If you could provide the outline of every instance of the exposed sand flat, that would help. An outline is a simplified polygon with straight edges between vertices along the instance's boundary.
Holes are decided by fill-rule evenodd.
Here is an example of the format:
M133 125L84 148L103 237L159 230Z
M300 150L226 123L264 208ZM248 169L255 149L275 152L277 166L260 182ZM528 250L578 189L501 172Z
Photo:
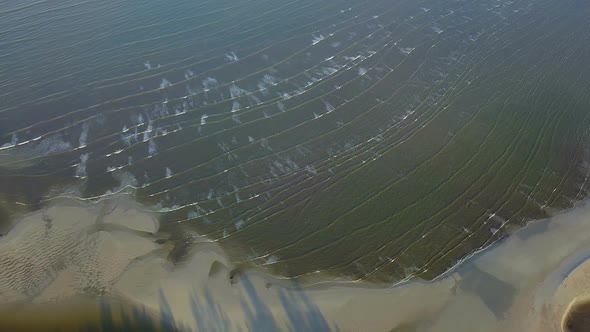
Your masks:
M105 223L110 223L122 226L134 230L151 233L156 233L159 227L157 220L154 218L146 218L146 214L143 212L138 210L137 207L127 206L130 204L117 204L110 212L106 213L102 220Z
M101 206L54 206L24 218L5 236L0 239L0 300L5 305L19 302L48 303L81 295L108 294L145 308L180 330L208 331L213 330L232 331L237 330L268 331L280 330L313 331L337 330L347 331L412 331L561 331L562 318L572 302L590 297L590 264L585 263L590 251L590 207L584 205L551 219L535 223L463 263L437 280L428 283L416 281L388 288L377 288L373 285L336 283L302 286L255 271L241 271L235 268L219 246L214 243L195 242L195 250L184 264L175 266L165 259L166 247L155 243L154 238L144 237L136 230L151 233L157 232L157 225L150 216L128 204L109 203ZM126 227L113 229L102 225L112 223Z
M70 206L55 206L25 217L5 236L0 239L0 271L0 295L5 303L22 300L42 301L65 297L69 295L84 293L102 294L109 291L113 283L135 258L149 253L156 248L156 244L152 241L133 234L120 231L102 231L97 208Z
M139 210L137 206L131 203L125 201L121 202L115 201L110 201L114 206L102 216L102 221L106 224L112 224L122 226L132 230L143 232L152 233L152 234L157 232L159 227L158 222L155 218L147 216L145 212Z

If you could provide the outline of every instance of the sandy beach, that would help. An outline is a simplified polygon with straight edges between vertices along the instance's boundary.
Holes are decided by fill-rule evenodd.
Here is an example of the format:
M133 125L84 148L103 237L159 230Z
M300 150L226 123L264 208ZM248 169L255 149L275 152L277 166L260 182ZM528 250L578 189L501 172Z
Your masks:
M117 299L132 307L137 307L166 322L171 330L192 331L288 331L529 331L561 331L567 311L590 298L590 264L585 262L590 253L590 206L583 204L551 219L534 223L468 259L432 282L410 281L396 285L372 285L360 283L337 282L303 285L259 271L236 268L219 245L196 236L189 257L181 264L174 265L166 259L171 247L157 240L158 221L132 202L115 198L95 205L63 201L24 217L0 241L0 299L3 310L0 315L6 318L0 324L15 324L11 319L20 316L8 315L15 304L41 312L49 308L55 312L57 303L67 303L83 297L91 316L99 317L100 303ZM28 323L21 318L13 327Z

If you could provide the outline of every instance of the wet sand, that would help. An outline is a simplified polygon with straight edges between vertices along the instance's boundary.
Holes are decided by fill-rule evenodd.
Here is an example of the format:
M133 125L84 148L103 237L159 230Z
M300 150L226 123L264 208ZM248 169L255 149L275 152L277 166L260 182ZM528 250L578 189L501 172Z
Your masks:
M56 201L54 205L24 217L9 233L0 238L0 307L1 325L14 327L28 322L8 313L18 304L43 312L45 307L56 311L55 302L75 301L82 295L85 302L111 303L114 299L152 313L168 326L163 330L239 330L266 331L282 330L305 331L561 331L566 324L579 324L584 312L583 304L590 298L590 208L586 203L550 219L536 222L471 257L432 282L408 281L394 286L344 282L331 282L302 285L255 270L243 270L235 266L217 243L195 236L187 260L174 266L167 258L172 247L158 240L156 220L134 203L120 199L110 199L95 205L82 204L71 201ZM66 321L53 319L44 329L55 324L66 327ZM98 313L100 306L88 306L97 312L89 316L104 316L104 311ZM569 309L574 318L564 319Z

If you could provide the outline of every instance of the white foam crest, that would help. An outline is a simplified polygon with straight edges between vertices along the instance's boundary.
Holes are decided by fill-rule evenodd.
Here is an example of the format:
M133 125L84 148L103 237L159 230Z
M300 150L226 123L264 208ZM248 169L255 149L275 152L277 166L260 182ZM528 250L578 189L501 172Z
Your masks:
M248 91L237 86L238 85L232 84L229 88L230 96L232 99L248 94Z
M64 152L72 149L72 144L63 140L62 138L56 136L52 136L44 139L36 146L33 149L34 154L44 156L55 153ZM30 142L38 140L36 139L30 140L26 142L22 142L16 145L21 145Z
M202 81L202 83L204 91L208 91L215 88L219 85L219 83L216 79L211 77L208 77Z
M354 57L348 56L344 56L344 58L345 60L350 62L353 61L358 60L356 59L360 58L360 55L358 55Z
M329 113L335 110L335 108L331 103L324 101L324 103L326 107L326 111Z
M166 167L165 170L165 177L168 178L172 177L173 175L173 174L172 170L168 167Z
M168 116L169 115L169 111L166 103L162 104L163 105L156 104L153 110L150 112L151 118L163 118Z
M85 153L80 156L80 163L77 165L76 169L76 173L75 173L77 177L83 178L87 176L86 169L86 165L89 157L89 153Z
M201 125L205 125L206 124L206 120L208 117L208 115L207 114L203 114L201 117L200 122Z
M318 35L314 35L316 34L312 35L312 45L315 45L324 40L325 38L322 34Z
M137 189L138 182L134 175L128 172L118 172L113 174L114 178L119 181L119 184L111 189L112 193L117 193L131 191ZM124 166L120 166L115 169L119 170L125 167Z
M11 138L11 142L10 143L6 143L0 147L0 151L2 149L6 149L14 147L18 144L18 137L16 133L13 133Z
M79 138L79 144L78 148L83 148L86 146L88 133L89 131L89 125L86 123L84 123L82 127L82 131Z
M163 128L157 128L156 131L156 136L165 136L169 134L167 133L169 133L167 129Z
M276 255L271 255L266 261L263 265L270 265L276 263L279 259L280 257Z
M238 111L240 109L241 105L237 101L233 101L232 108L231 112L234 113Z
M148 156L150 156L154 155L157 151L157 146L153 139L150 139L148 145Z
M188 69L185 71L185 75L184 75L187 80L194 76L194 72L192 70Z
M123 152L123 149L118 149L120 150L117 150L111 153L107 154L105 154L105 157L110 157L114 155L121 154L119 153Z
M305 168L306 172L307 171L309 175L317 175L318 172L316 168L312 165L307 165Z
M278 84L279 80L275 77L269 74L265 74L263 78L263 82L268 85L273 86Z
M245 224L244 220L240 219L241 220L236 221L234 224L236 230L238 230L242 229L245 225Z
M141 114L141 113L137 115L135 119L132 120L135 120L135 123L140 125L145 123L145 120L143 114Z
M224 152L226 152L230 151L231 148L229 144L225 142L220 142L216 145Z
M321 70L322 74L324 74L326 76L330 76L338 72L338 69L330 67L323 67Z
M187 214L187 219L195 219L201 216L200 215L197 211L189 211Z
M258 98L255 94L251 94L250 93L249 98L252 100L257 104L261 104L262 102L260 98Z
M172 84L172 83L165 78L162 78L160 85L160 89L162 89L166 88L173 85Z
M130 146L135 140L136 142L137 132L137 126L135 129L135 133L131 133L127 134L123 132L121 134L121 139L126 146Z
M407 47L405 48L399 48L400 52L405 55L408 55L416 49L411 47Z
M227 61L234 62L238 61L239 59L235 52L233 50L232 52L225 54L225 58Z
M122 165L118 166L111 166L107 167L107 172L114 172L122 169L126 167L128 165Z
M153 126L152 121L149 121L147 129L143 132L143 142L148 142L146 141L150 140L151 134L153 130Z
M270 92L266 89L268 88L266 84L263 82L259 82L257 85L257 89L264 95L268 95L269 93Z

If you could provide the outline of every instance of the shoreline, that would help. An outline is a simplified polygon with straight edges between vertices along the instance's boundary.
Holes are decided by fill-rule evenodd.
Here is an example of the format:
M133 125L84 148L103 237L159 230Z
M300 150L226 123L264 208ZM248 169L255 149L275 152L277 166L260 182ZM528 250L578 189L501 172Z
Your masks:
M164 316L179 327L198 329L199 320L205 320L209 328L234 326L228 329L253 328L262 323L254 318L261 315L277 329L287 329L299 320L313 325L298 326L304 330L320 327L327 329L353 330L369 326L376 331L388 331L399 326L414 326L416 331L469 331L468 327L476 323L485 331L558 331L564 314L574 300L571 296L590 292L590 286L578 280L590 257L590 235L590 205L587 200L551 218L532 222L505 238L469 256L432 281L413 279L390 285L358 281L326 281L308 284L272 275L263 269L235 266L220 245L197 236L183 264L173 264L167 258L170 248L157 242L157 225L149 226L156 219L136 202L124 198L93 204L64 199L40 211L25 215L8 234L0 238L0 250L10 253L0 263L6 265L8 256L13 273L0 278L0 301L6 305L13 303L54 303L88 293L89 285L97 286L94 296L119 298ZM37 266L53 272L48 277L39 276L27 286L38 290L33 297L24 296L22 285L15 288L14 278L20 278L18 264L35 256ZM71 265L62 266L49 264L61 255L77 257ZM577 292L565 291L563 285L576 281ZM24 238L42 239L48 237L45 242L23 241ZM33 256L32 247L43 253ZM88 272L99 273L88 280ZM102 216L105 207L113 208ZM129 222L125 216L133 216L133 222ZM63 246L54 249L55 241Z

